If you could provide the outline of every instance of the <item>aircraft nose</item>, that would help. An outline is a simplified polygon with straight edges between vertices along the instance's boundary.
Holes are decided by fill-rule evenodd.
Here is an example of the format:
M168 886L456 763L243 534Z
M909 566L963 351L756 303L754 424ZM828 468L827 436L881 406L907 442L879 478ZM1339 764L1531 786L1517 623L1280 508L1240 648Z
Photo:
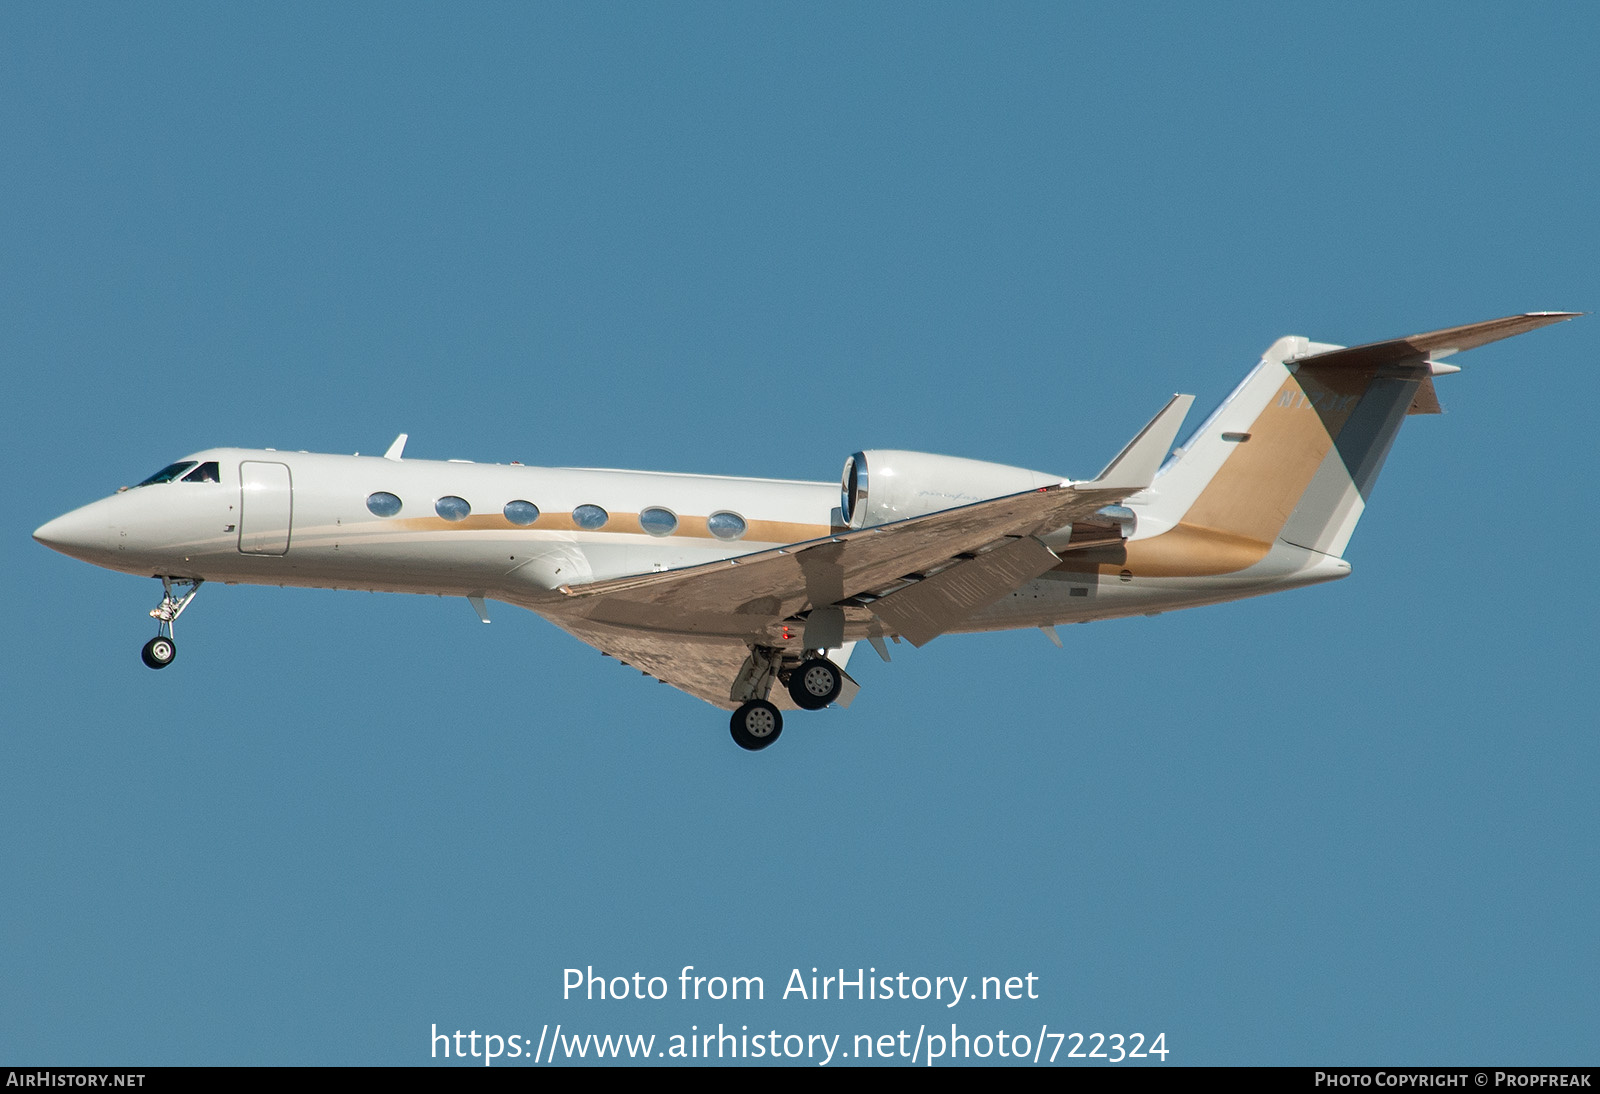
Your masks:
M108 547L111 529L103 514L94 512L95 506L91 505L75 510L46 523L33 532L33 538L42 544L63 554L91 562L105 553Z

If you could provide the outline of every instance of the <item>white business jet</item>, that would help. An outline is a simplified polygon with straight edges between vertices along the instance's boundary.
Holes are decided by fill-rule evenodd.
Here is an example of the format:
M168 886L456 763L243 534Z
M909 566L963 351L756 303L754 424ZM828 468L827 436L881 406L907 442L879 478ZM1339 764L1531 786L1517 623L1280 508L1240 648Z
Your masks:
M1096 478L1085 480L948 456L881 450L857 452L845 461L842 488L814 482L403 459L404 433L381 458L224 448L187 455L139 484L46 523L33 538L64 554L118 571L157 577L165 589L142 660L158 670L175 659L174 624L204 582L267 584L462 596L486 623L488 598L526 607L610 656L732 713L731 735L743 749L761 750L779 738L785 709L848 706L858 688L844 668L861 639L889 660L887 640L920 646L943 634L1037 627L1060 645L1054 626L1222 602L1341 578L1351 572L1343 554L1404 416L1439 412L1433 378L1460 370L1439 358L1573 317L1577 312L1519 315L1352 348L1281 338L1181 448L1168 455L1193 396L1175 395Z

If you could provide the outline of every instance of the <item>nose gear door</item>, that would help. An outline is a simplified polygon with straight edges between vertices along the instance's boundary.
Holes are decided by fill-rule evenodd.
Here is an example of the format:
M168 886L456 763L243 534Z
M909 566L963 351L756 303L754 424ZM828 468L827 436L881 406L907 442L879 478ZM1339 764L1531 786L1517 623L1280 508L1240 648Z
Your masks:
M289 547L292 512L292 487L289 467L281 463L246 461L240 463L241 483L241 497L238 550L242 553L265 555L285 555Z

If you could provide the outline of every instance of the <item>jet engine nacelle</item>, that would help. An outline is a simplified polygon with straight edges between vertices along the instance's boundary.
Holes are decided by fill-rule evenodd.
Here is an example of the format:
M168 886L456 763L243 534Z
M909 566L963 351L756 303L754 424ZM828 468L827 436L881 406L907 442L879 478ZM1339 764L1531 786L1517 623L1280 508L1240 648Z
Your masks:
M841 514L851 528L874 526L1063 482L1062 477L1004 465L955 457L895 450L874 450L854 453L845 463L841 487Z

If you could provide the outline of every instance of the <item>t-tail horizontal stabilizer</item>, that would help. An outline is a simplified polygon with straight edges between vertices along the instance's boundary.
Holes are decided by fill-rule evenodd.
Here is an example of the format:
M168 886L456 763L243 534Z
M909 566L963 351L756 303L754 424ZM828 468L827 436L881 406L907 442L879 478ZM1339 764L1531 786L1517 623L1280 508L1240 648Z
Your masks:
M1171 449L1184 419L1194 399L1193 395L1175 394L1163 408L1125 447L1094 480L1075 484L1080 489L1125 490L1129 495L1148 488Z
M1353 347L1334 348L1287 359L1286 364L1324 368L1358 369L1437 359L1577 317L1584 313L1551 311L1520 314Z

